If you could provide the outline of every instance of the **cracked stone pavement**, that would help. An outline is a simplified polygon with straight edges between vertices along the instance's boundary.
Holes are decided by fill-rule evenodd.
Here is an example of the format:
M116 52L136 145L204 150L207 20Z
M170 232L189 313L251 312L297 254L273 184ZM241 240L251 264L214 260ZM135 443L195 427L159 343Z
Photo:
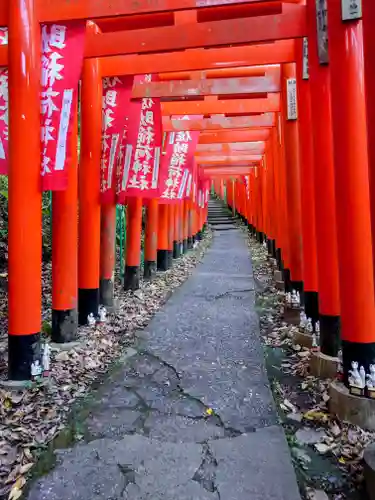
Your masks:
M103 383L96 393L85 427L85 440L68 450L59 451L56 467L48 474L32 483L28 496L30 500L300 500L299 493L284 432L278 422L265 368L254 301L254 282L245 237L239 229L215 232L213 244L189 280L177 291L144 331L139 333L138 342L131 354Z

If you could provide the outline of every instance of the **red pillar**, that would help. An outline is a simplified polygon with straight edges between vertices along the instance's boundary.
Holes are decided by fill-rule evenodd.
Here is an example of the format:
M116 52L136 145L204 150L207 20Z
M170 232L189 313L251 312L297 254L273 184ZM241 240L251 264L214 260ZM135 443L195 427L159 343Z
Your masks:
M126 260L124 279L124 290L135 290L139 289L140 283L141 246L142 226L142 198L138 197L128 197L127 208Z
M340 324L340 307L338 277L338 259L336 221L333 152L332 123L330 85L330 66L319 64L318 53L315 0L309 0L308 5L309 61L313 143L314 167L314 188L316 231L317 265L319 293L320 347L323 353L330 356L336 356L338 351Z
M101 233L100 256L100 303L107 307L113 307L114 297L114 276L116 256L115 257L116 231L116 204L111 202L102 204L101 209Z
M185 199L183 202L183 252L186 253L188 249L188 236L189 216L189 210L188 208L189 204L189 200Z
M42 238L40 160L41 156L40 145L40 30L34 0L13 0L9 2L9 127L11 131L9 135L9 204L8 208L9 224L8 246L9 254L8 268L9 272L8 299L9 317L8 375L10 380L26 380L31 378L31 364L37 361L41 362L39 342L41 325L41 260Z
M174 226L175 222L174 219L175 205L173 204L169 204L168 207L168 255L169 267L171 267L173 263L173 258L174 238Z
M168 250L169 239L168 236L168 204L159 204L158 225L157 255L157 269L160 271L167 271L169 267Z
M174 230L173 253L173 258L175 259L180 257L181 253L181 233L180 235L181 229L181 220L180 209L181 203L180 201L175 204L174 213Z
M81 155L78 179L79 201L79 232L78 255L78 297L79 325L87 324L87 319L90 314L97 316L99 303L100 246L100 178L102 119L102 82L98 59L85 59L83 63L81 97ZM89 24L90 29L97 30L95 25Z
M296 115L290 114L288 100L288 96L287 87L296 79L296 70L295 63L282 64L282 96L284 137L285 145L286 200L288 223L288 233L290 260L290 283L291 289L298 290L301 294L303 290L302 259L301 197L300 188L299 140L298 133L298 109Z
M77 102L74 111L74 126L71 139L72 144L70 161L67 165L68 183L67 190L53 192L52 223L52 332L51 338L55 342L66 342L73 341L77 335L77 298L78 276L78 210L78 173L77 169L78 155Z
M304 56L304 47L307 47L307 38L296 41L297 67L297 86L298 118L300 149L300 165L303 170L300 176L302 233L303 280L304 286L304 304L307 317L312 319L314 323L319 320L317 263L316 248L315 211L314 184L314 159L313 150L312 127L310 84L308 74L303 66Z
M375 363L375 308L373 260L369 182L369 170L365 100L363 45L363 28L361 20L341 21L341 0L331 0L328 4L328 24L331 83L336 200L337 234L339 253L339 277L341 308L341 329L344 371L346 376L354 360L369 373L369 365Z
M147 216L145 236L145 247L144 270L144 278L150 279L156 274L157 250L158 221L158 198L153 198L149 200L147 208Z
M362 2L363 18L363 36L364 58L365 73L366 101L367 123L369 173L371 212L372 234L373 241L375 241L375 94L373 90L375 86L375 32L374 28L375 10L375 2L366 1ZM375 245L373 245L373 260L375 263ZM374 272L375 274L375 266L373 263Z

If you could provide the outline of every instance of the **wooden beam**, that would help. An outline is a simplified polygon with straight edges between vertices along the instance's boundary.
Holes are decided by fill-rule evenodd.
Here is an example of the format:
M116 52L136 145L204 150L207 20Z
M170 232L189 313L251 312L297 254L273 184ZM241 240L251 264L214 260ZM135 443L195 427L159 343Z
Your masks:
M229 118L221 116L215 116L209 119L189 120L179 120L171 119L168 117L163 117L163 130L167 132L174 131L185 131L190 130L194 131L216 130L214 131L229 129L243 128L247 129L251 127L272 127L275 123L274 113L268 113L259 116L241 117L233 117Z
M270 77L244 77L242 78L226 78L203 80L176 80L161 82L156 82L137 84L133 85L132 98L155 97L171 97L221 95L230 95L259 93L280 92L280 81Z
M202 132L199 137L199 142L198 146L202 145L209 145L235 142L236 143L252 141L264 141L268 139L270 130L265 128L261 129L237 130L230 131L208 132Z
M249 163L249 162L258 161L262 160L262 155L257 155L250 155L236 156L235 155L229 156L217 156L197 157L196 159L197 163L201 165L210 164L228 164L228 163L240 165L245 165Z
M147 55L114 56L103 58L100 65L102 77L152 73L161 73L173 71L190 71L247 66L252 65L274 64L291 62L295 61L295 45L293 40L282 40L277 42L250 46L208 49L194 49L183 52L176 52ZM0 59L0 65L7 65L6 61Z
M73 20L84 19L96 19L108 17L125 16L140 14L146 14L160 12L167 12L179 10L197 9L223 5L250 4L259 3L264 0L156 0L112 0L108 1L102 0L36 0L36 9L39 14L39 21L44 22ZM0 0L0 26L7 26L8 22L8 0ZM299 0L282 0L291 3L298 3Z
M101 57L125 54L144 53L181 50L191 48L220 46L225 45L263 42L303 37L307 36L306 23L306 8L302 5L288 5L284 12L284 5L282 14L271 16L265 16L209 22L140 30L105 33L87 36L86 50L85 57Z
M276 112L280 110L280 94L269 94L267 98L242 99L203 101L193 101L165 102L161 104L163 116L184 115L213 115L217 114L246 115L253 113L259 113Z
M198 144L196 151L196 156L205 156L215 154L223 154L227 155L234 154L248 154L250 151L254 154L263 154L265 150L265 142L261 141L256 142L250 142L228 143Z
M278 82L281 77L281 69L279 65L257 65L255 66L241 66L233 68L228 67L217 69L207 69L202 71L178 72L163 73L159 74L159 80L163 81L176 80L191 80L216 79L246 77L268 77ZM279 44L288 43L290 42L286 40L269 44L270 51ZM254 49L254 45L250 47Z

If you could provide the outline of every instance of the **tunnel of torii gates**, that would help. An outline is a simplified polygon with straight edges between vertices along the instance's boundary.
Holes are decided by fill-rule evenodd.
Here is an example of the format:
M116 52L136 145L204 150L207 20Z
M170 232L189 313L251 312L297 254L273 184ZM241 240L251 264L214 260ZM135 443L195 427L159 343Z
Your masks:
M375 29L375 3L371 0L290 0L286 1L236 0L1 0L0 94L0 164L1 174L9 174L9 380L28 380L41 360L41 191L53 191L53 273L52 340L66 343L76 338L77 324L86 324L90 315L97 316L99 304L112 306L115 257L115 204L127 205L127 236L124 288L136 289L139 285L143 206L147 211L144 249L144 273L150 279L156 268L166 270L172 260L199 238L206 223L208 192L211 188L246 220L250 230L266 241L282 272L287 291L298 290L307 316L320 323L320 351L333 358L342 350L345 384L353 361L368 370L375 359L374 250L375 208Z

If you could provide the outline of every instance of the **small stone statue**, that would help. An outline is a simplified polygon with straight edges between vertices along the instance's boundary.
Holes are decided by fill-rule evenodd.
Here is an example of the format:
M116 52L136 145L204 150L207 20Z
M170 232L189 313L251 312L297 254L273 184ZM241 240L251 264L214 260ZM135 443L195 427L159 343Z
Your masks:
M33 380L35 380L39 378L42 372L42 368L40 364L39 360L35 360L31 365L31 375Z
M369 398L375 399L375 365L371 364L370 365L369 367L370 373L366 375L367 381L366 380L367 394Z
M350 388L351 393L355 395L363 395L365 386L365 375L363 379L364 369L361 365L360 371L358 371L358 362L352 361L351 365L353 369L348 371L350 375L348 380Z
M314 352L317 352L319 350L319 346L317 340L317 338L315 332L313 332L312 335L312 346L311 350Z
M300 303L300 300L298 296L299 295L297 291L296 293L296 290L293 290L291 297L291 303L292 307L296 308L299 307Z
M43 347L42 365L43 369L43 375L44 377L48 377L50 373L50 355L51 349L48 343L45 343Z
M311 318L308 318L306 325L306 331L311 334L313 333L313 326Z
M341 348L338 352L338 361L339 359L337 366L337 374L336 376L338 380L343 381L344 376L343 369L343 360L342 351Z
M307 317L305 312L303 311L301 311L300 316L300 328L305 329L307 322Z
M101 305L99 307L99 322L101 323L105 323L107 319L107 311L105 307Z
M318 337L320 336L320 323L318 320L315 325L315 331Z
M287 292L286 295L286 302L289 307L292 303L292 296L290 292Z
M369 369L370 373L367 376L367 377L371 382L372 383L374 388L375 388L375 366L374 364L370 364Z
M96 322L95 318L93 314L94 313L90 313L87 318L88 327L89 326L95 326Z
M362 386L365 387L366 383L366 374L365 370L363 366L361 366L359 371L362 383Z

